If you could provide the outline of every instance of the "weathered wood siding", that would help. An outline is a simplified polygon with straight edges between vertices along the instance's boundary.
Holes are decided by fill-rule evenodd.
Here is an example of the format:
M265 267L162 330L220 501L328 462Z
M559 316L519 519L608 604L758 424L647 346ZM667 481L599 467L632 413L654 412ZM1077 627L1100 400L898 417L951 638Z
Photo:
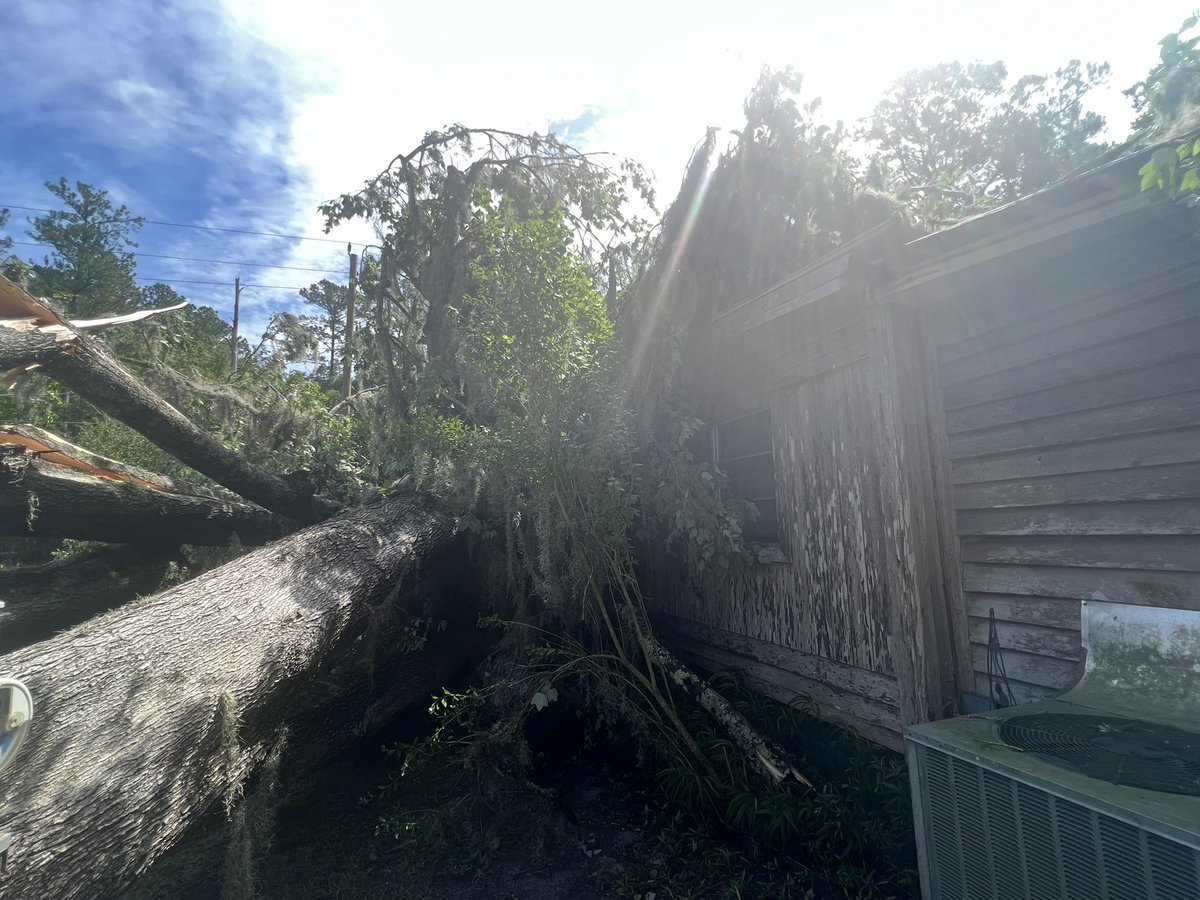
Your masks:
M1182 249L1190 234L1177 227L1138 228L1133 221L1110 238L1026 271L1011 261L1007 276L972 286L958 298L935 306L936 339L977 689L987 694L986 655L989 610L994 610L1008 675L1019 701L1046 696L1072 683L1080 651L1079 600L1094 599L1200 609L1200 287L1191 254Z
M770 408L781 549L788 562L754 565L729 577L682 580L656 579L654 604L682 645L694 657L713 666L740 665L778 697L808 697L824 715L841 720L873 739L896 746L901 725L890 638L889 598L885 585L879 446L872 410L870 372L866 363L865 314L861 292L819 295L785 314L757 319L752 308L712 327L699 355L704 361L694 386L704 416L715 423L765 405Z

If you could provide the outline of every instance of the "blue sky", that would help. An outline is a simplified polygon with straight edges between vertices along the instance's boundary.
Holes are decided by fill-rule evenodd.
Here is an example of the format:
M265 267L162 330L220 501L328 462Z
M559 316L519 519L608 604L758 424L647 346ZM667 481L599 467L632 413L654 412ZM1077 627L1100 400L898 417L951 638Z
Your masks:
M1004 4L928 0L920 4L862 0L852 5L744 0L737 4L610 1L594 6L560 4L541 10L465 0L450 6L376 0L3 0L0 4L0 205L46 206L43 182L64 176L97 184L146 219L322 237L317 203L357 186L426 131L453 121L518 130L555 128L589 149L634 156L656 172L664 201L673 194L690 151L709 124L737 128L741 102L762 64L794 64L831 119L864 117L891 81L908 69L951 59L1004 59L1014 74L1049 71L1075 57L1113 63L1112 89L1095 99L1120 137L1130 116L1119 90L1141 77L1155 60L1157 40L1189 14L1189 5L1155 0L1133 4L1088 0L1012 0ZM371 242L366 226L342 228L335 243L303 242L146 225L138 238L144 253L247 261L342 271L346 241ZM302 286L322 274L146 258L138 271L162 278ZM248 288L243 296L247 334L262 328L271 309L295 307L299 300L289 291ZM179 285L185 295L229 312L232 288ZM25 213L16 210L8 232L24 241Z
M209 2L19 2L0 5L0 30L7 48L0 61L0 114L0 205L46 206L52 198L41 184L63 175L103 187L134 213L148 219L290 234L311 210L306 167L289 154L291 122L313 87L287 69L282 52L237 28L221 7ZM296 242L146 225L138 236L141 251L160 255L291 263ZM299 287L321 274L146 258L141 259L138 272L147 276L231 283L236 274L249 282ZM247 289L244 295L254 325L261 326L266 308L295 304L290 292ZM312 243L300 253L299 264L338 271L344 266L344 247ZM232 290L180 284L179 289L195 299L228 308ZM17 241L30 239L23 233L29 213L14 210L9 232ZM38 256L39 248L18 245L21 255Z

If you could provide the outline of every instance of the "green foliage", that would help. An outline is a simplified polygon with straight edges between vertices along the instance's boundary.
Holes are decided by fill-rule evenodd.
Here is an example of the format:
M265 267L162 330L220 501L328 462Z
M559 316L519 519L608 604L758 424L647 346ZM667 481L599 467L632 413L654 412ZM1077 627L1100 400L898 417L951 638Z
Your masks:
M1160 41L1160 60L1144 80L1125 92L1131 97L1139 114L1134 126L1144 133L1155 130L1177 134L1182 130L1195 130L1196 120L1187 121L1200 99L1200 34L1186 35L1197 27L1199 19L1194 14L1183 22L1178 32L1169 34ZM1170 147L1158 148L1139 172L1142 191L1159 190L1172 200L1183 198L1190 204L1195 203L1200 192L1200 141L1193 136Z
M1162 191L1172 200L1188 195L1193 199L1200 190L1200 139L1190 139L1172 147L1162 148L1154 152L1148 162L1139 171L1142 192L1155 189Z
M834 127L818 124L815 115L821 100L801 101L802 76L790 69L780 71L764 70L744 104L746 122L730 148L712 161L691 209L681 210L689 216L687 242L681 249L680 265L706 293L734 303L827 253L843 241L888 218L892 210L886 202L878 203L858 191L846 146L849 136L840 122Z
M92 541L84 541L67 538L62 540L58 547L51 551L49 555L52 560L66 560L86 557L107 545Z
M1197 14L1185 19L1178 31L1166 35L1160 42L1159 60L1144 79L1124 92L1132 101L1138 115L1133 124L1134 130L1144 133L1156 129L1167 129L1176 126L1180 120L1193 111L1200 96L1200 34L1187 35L1198 25Z
M212 381L221 381L229 378L231 367L230 343L232 328L212 307L191 305L165 316L152 317L131 328L114 331L108 339L118 350L125 348L129 354L148 364L169 365L176 369ZM186 299L167 285L155 284L142 289L141 304L144 308L163 308Z
M796 753L805 771L812 773L816 788L775 789L753 776L749 762L699 710L690 710L688 723L720 777L707 777L675 752L659 752L657 781L666 797L684 813L664 832L664 839L677 840L681 828L692 834L691 841L716 848L725 845L725 854L714 853L714 871L688 874L704 882L730 876L727 855L733 847L745 870L752 860L763 869L797 874L796 881L780 883L781 896L802 896L791 890L801 886L817 897L873 898L916 897L917 887L907 771L902 759L837 726L816 719L810 712L776 703L757 691L742 673L732 670L715 675L711 682L751 723Z
M459 372L466 390L450 399L436 380L421 383L434 392L404 432L414 455L410 464L422 483L446 495L466 524L498 522L507 548L529 547L532 552L514 557L509 588L523 602L527 592L554 609L579 609L596 577L597 560L582 547L597 540L612 557L628 561L627 536L633 513L628 475L621 479L621 461L628 462L628 430L624 427L617 381L617 346L603 301L587 275L586 265L573 247L562 210L522 210L507 202L482 205L475 232L481 250L469 269L474 288L455 311Z
M80 445L115 460L149 470L177 477L198 478L195 473L183 466L136 431L115 420L103 415L90 417L76 428L73 436Z
M300 290L300 294L306 305L316 310L313 314L300 316L300 321L314 333L318 349L318 358L321 364L315 376L326 384L333 385L341 376L341 358L339 353L344 337L349 290L347 285L338 285L327 279L322 280Z
M35 294L48 297L60 304L69 318L85 318L116 313L137 305L139 294L134 277L136 264L133 252L137 245L132 236L144 220L133 216L124 205L114 206L107 192L79 181L73 188L65 177L56 182L47 182L46 187L64 208L33 219L30 234L35 241L49 244L54 248L43 264L32 266L32 286Z
M1083 107L1088 93L1107 79L1109 66L1073 60L1050 75L1027 75L1010 84L1003 62L962 64L955 62L909 72L899 80L877 106L860 135L875 150L867 180L896 193L924 224L938 225L989 206L1009 202L1049 184L1097 158L1106 147L1093 141L1103 128L1105 119Z

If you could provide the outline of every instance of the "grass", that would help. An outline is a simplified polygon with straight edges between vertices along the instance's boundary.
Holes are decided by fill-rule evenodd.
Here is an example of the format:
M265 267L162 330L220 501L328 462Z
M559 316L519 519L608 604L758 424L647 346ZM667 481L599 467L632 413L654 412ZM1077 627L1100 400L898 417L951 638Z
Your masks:
M396 736L410 739L381 752L378 740L342 757L301 785L284 785L272 849L258 864L257 881L263 897L283 900L472 898L675 900L746 898L814 900L906 900L917 896L906 773L901 758L839 728L757 694L737 672L717 676L718 686L753 722L793 751L817 789L772 789L754 780L702 718L689 721L722 776L720 783L697 782L669 756L645 751L609 722L602 727L570 690L513 734L478 707L463 719L482 738L463 740L468 728L443 734L443 753L412 739L416 728L432 731L428 717L404 723ZM161 861L128 900L168 896L182 900L218 898L221 869L229 839L227 826L202 832Z

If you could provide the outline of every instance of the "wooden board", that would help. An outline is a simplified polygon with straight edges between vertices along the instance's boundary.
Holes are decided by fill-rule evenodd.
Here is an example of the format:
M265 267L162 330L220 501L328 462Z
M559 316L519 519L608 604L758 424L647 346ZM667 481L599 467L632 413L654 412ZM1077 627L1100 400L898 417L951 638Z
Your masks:
M1031 703L1057 696L1067 686L1056 688L1028 684L1010 678L1009 687L1017 704ZM975 692L989 697L989 680L984 672L975 672Z
M1200 501L1188 499L1114 503L1092 503L1065 505L960 510L958 517L959 535L1039 535L1054 536L1077 535L1121 535L1144 536L1169 535L1200 535Z
M1200 306L1196 301L1199 274L1171 259L1174 249L1145 250L1146 234L1130 235L1128 243L1069 253L1039 271L1016 272L945 306L954 310L937 330L948 440L976 682L984 694L989 610L995 610L999 638L1015 696L1023 702L1071 685L1079 649L1080 600L1091 599L1200 610Z
M1144 367L1147 361L1165 357L1192 353L1200 343L1200 318L1190 318L1127 336L1113 335L1108 342L1087 345L1073 351L1045 357L1021 366L947 385L944 392L944 400L947 411L1063 385L1075 384L1118 372L1134 372Z
M1072 685L1078 678L1078 665L1075 661L1059 659L1002 647L1003 658L1007 675L1011 680L1055 690L1061 690ZM987 647L973 643L972 648L975 672L983 674L987 672Z
M782 555L792 563L754 566L724 574L682 573L665 569L649 573L656 610L788 649L888 676L892 675L889 599L881 568L882 530L877 442L867 402L867 372L860 362L778 391L770 403Z
M953 434L949 439L950 454L956 459L992 455L1009 451L1075 443L1147 431L1167 430L1190 425L1200 425L1200 390L1189 390L1184 392L1138 399L1134 401L1074 412L1065 412L1059 415Z
M965 562L1100 568L1163 570L1200 572L1200 536L1157 536L1151 541L1139 536L1054 536L1029 536L965 537L962 541L962 557Z
M715 421L736 416L767 401L777 392L861 360L866 354L866 336L861 303L839 296L840 307L826 316L816 316L803 320L798 316L792 316L766 327L709 345L705 344L692 361L697 373L693 390L697 408Z
M997 635L1001 648L1072 661L1078 660L1081 655L1081 640L1078 625L1074 629L1049 627L1030 623L1014 623L997 619L996 624ZM972 617L970 621L970 637L973 644L987 646L990 632L990 624L987 618Z
M870 670L846 665L824 658L802 653L787 647L759 640L677 617L666 615L655 617L655 624L663 628L668 635L720 649L800 675L810 680L833 686L877 704L894 709L898 708L899 700L895 679Z
M990 612L994 610L997 620L1017 624L1024 623L1079 632L1081 620L1081 601L1069 598L1009 596L997 594L969 593L966 596L967 610L971 617L987 620Z
M1050 418L1076 412L1196 390L1200 380L1200 356L1191 347L1186 352L1170 355L1152 355L1143 360L1141 366L1069 384L1042 388L1027 394L1004 398L947 412L947 425L951 434L961 432Z
M1183 463L1174 465L1146 465L1075 473L1057 474L957 485L955 491L955 505L960 510L1069 505L1084 503L1105 503L1168 500L1194 500L1200 497L1200 463Z
M1200 462L1200 427L1193 426L1166 431L1129 435L1120 435L1101 441L1093 441L1076 444L1031 449L953 462L953 473L955 485L971 483L1033 478L1068 473L1088 473L1109 470L1126 470L1138 467Z
M680 645L683 655L690 660L697 661L706 669L713 671L730 668L740 668L761 685L769 685L776 689L770 693L785 702L809 710L819 716L845 725L868 739L896 749L900 743L901 724L896 710L871 706L856 695L846 693L823 683L702 643L684 640Z
M951 363L1001 345L1018 343L1028 338L1139 303L1144 298L1172 293L1193 286L1196 276L1191 263L1181 261L1176 247L1158 247L1144 260L1157 265L1132 265L1124 252L1084 271L1059 265L1028 273L1022 278L1020 291L1012 291L1009 284L972 291L970 296L939 309L934 328L939 363Z
M1186 289L1123 306L1104 315L1096 315L1093 308L1069 311L1083 314L1071 318L1062 313L1052 324L1039 317L1028 323L1027 332L1015 340L1011 335L969 356L942 362L940 369L943 384L949 386L1018 369L1047 360L1053 360L1082 349L1116 343L1131 336L1173 325L1197 317L1197 302L1189 284Z
M964 587L968 591L1037 597L1060 597L1097 600L1184 609L1200 610L1200 573L1125 569L1078 568L1035 565L1002 565L964 563Z

